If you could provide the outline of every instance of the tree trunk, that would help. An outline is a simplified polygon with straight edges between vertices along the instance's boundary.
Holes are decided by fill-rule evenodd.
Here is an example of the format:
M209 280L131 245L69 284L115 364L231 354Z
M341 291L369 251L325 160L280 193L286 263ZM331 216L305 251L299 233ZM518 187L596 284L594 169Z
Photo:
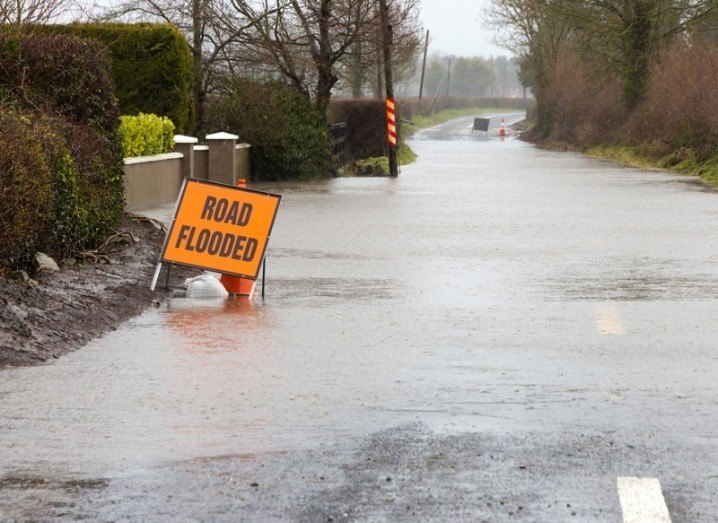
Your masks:
M205 110L206 94L204 91L204 81L202 47L202 0L192 0L192 19L193 39L192 44L193 66L193 86L192 90L193 104L193 131L196 136L204 130L205 120Z
M332 45L330 33L331 14L330 10L331 0L322 0L318 20L319 35L318 48L314 52L313 58L316 66L318 74L317 85L315 93L315 102L320 115L324 122L328 122L328 109L331 97L331 91L338 79L333 70L333 63L331 58L332 52Z
M631 16L626 22L625 27L626 42L624 46L624 83L622 92L623 100L627 109L632 110L637 106L644 94L649 74L649 63L651 50L652 24L648 6L644 0L634 0Z
M338 79L333 73L330 66L325 65L319 68L318 82L315 93L315 100L316 106L324 122L328 122L328 110L331 97L331 91Z

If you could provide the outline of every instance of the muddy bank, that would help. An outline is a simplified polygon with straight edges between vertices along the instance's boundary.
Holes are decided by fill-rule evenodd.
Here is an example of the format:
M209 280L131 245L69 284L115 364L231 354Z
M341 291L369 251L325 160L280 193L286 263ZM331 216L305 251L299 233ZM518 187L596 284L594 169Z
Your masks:
M125 216L120 231L128 233L118 237L107 257L94 261L61 263L61 270L57 272L40 271L27 282L0 276L0 366L28 365L39 364L81 348L88 342L108 331L116 329L119 325L165 297L163 292L152 293L148 287L164 238L164 231L151 221ZM188 275L191 270L184 269L173 272L177 278Z

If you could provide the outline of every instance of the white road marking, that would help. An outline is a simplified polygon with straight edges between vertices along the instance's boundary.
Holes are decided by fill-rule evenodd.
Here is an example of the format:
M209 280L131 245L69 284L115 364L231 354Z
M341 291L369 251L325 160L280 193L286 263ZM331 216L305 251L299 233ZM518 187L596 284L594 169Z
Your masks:
M661 490L660 481L656 478L617 477L617 487L623 514L623 523L671 523L670 516Z

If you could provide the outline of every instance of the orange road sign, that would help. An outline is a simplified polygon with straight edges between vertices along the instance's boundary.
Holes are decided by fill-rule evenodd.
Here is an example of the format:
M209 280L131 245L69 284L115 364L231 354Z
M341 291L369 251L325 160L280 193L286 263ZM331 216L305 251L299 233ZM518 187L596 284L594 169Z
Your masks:
M179 195L174 217L162 251L160 262L178 264L256 280L268 243L281 199L279 195L186 178Z

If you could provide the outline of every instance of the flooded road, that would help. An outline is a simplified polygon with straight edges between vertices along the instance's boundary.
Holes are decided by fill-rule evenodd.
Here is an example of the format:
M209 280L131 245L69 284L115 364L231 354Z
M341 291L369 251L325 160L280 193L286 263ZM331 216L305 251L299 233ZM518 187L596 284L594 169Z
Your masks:
M624 168L575 154L544 151L510 137L470 133L471 119L463 118L418 134L410 144L420 157L395 179L344 178L319 182L254 186L284 194L267 257L267 300L196 301L177 297L50 366L0 370L0 518L177 519L288 519L307 520L443 518L540 521L569 519L615 521L620 517L616 476L658 476L674 521L715 521L718 491L718 194L683 176ZM150 214L168 217L170 207Z

